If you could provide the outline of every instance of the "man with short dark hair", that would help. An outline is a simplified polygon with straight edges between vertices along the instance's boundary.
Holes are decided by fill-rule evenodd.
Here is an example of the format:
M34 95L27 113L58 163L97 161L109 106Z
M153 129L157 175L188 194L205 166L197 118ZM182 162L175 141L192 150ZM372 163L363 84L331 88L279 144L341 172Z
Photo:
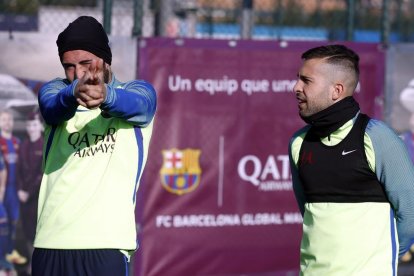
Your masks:
M303 218L303 235L301 245L301 275L396 275L398 259L407 251L414 237L414 168L401 139L384 123L362 114L353 96L359 80L359 56L352 50L342 45L330 45L313 48L302 54L303 63L298 73L298 80L294 87L300 116L308 125L296 132L290 142L289 151L294 192Z
M137 247L134 209L137 189L147 157L156 105L156 94L152 86L145 81L135 80L123 83L116 79L111 69L112 55L107 36L101 24L94 18L87 16L81 16L70 24L58 37L57 42L59 56L66 75L65 79L57 78L45 84L39 92L39 102L40 110L46 124L45 135L44 170L39 197L38 220L32 263L32 276L94 275L99 276L128 275L127 261Z
M44 128L39 113L36 111L30 112L26 119L26 130L27 136L20 145L17 167L17 183L18 191L17 191L21 206L21 219L24 236L24 241L27 251L31 255L33 252L33 244L36 230L37 218L38 195L42 177L43 138L43 132ZM31 273L31 265L30 262L26 269L29 275Z

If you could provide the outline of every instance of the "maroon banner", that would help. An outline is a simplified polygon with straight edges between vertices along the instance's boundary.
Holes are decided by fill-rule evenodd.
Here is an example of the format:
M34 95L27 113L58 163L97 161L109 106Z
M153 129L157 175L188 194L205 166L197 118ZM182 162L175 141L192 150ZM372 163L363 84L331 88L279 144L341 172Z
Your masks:
M138 194L137 207L140 247L135 257L134 275L285 275L289 273L297 274L299 267L299 249L302 219L293 194L287 150L290 136L304 124L298 116L297 103L292 91L301 62L300 53L323 42L292 42L161 39L143 39L139 44L139 77L153 83L158 93L158 106L147 164ZM375 44L347 44L361 55L361 79L356 96L363 112L377 118L381 118L384 71L384 55Z

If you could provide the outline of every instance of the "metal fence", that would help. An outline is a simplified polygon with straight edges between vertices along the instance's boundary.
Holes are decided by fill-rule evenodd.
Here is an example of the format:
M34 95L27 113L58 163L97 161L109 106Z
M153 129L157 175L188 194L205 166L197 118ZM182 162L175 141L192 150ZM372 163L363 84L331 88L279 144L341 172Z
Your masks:
M302 40L341 40L390 43L397 42L414 42L414 0L116 0L10 0L0 2L0 30L12 32L19 31L58 32L79 15L92 15L102 22L107 32L113 35L150 37L157 36L207 38Z

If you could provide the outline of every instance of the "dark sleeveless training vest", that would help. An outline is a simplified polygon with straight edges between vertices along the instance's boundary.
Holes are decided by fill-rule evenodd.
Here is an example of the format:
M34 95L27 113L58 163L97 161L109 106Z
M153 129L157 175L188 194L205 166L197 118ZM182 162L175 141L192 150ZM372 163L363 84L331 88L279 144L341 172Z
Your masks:
M366 114L360 114L348 135L338 144L333 146L328 146L323 144L320 139L309 130L305 137L301 147L298 165L300 178L306 198L306 202L337 202L341 203L370 202L388 202L383 186L379 182L375 174L370 168L365 154L364 141L364 137L365 129L370 119Z

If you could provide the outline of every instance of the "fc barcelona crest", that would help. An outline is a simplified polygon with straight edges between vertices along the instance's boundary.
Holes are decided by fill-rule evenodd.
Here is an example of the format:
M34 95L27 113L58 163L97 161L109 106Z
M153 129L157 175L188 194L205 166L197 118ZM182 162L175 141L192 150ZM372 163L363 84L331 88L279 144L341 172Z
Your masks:
M180 195L190 192L197 188L200 182L201 170L199 163L199 159L201 152L200 150L188 149L180 150L176 149L162 150L163 158L163 165L160 171L162 185L169 192Z

